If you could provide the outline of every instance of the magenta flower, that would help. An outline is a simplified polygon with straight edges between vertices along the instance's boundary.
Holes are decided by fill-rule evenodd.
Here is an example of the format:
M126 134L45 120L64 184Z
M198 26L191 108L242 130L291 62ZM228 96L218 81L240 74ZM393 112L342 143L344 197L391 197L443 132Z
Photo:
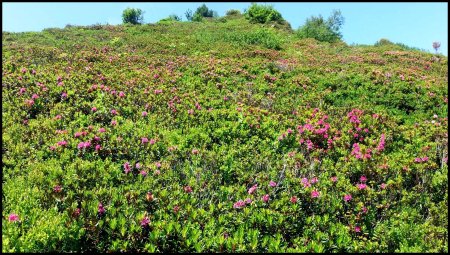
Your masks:
M185 185L184 190L186 193L191 193L192 192L192 188L190 186L186 186Z
M154 139L150 139L149 143L152 145L156 143L156 140Z
M77 148L81 150L82 149L84 148L84 142L80 142L77 147Z
M189 115L190 115L194 114L194 110L192 109L190 109L187 111Z
M156 162L155 165L158 169L159 168L161 167L161 163L160 162Z
M124 96L125 98L125 93L121 91L119 93L119 97L123 98Z
M107 132L106 131L106 129L105 128L101 128L97 131L101 133Z
M337 176L334 176L330 178L332 182L337 182L337 178L338 180Z
M111 114L116 115L117 113L118 112L114 109L112 109L111 112Z
M30 107L34 104L34 100L26 100L25 103Z
M60 141L57 143L59 146L63 146L67 145L67 141L63 140L64 141Z
M422 161L422 159L418 157L416 158L415 158L414 162L417 163L421 163Z
M53 151L54 150L57 148L54 146L50 146L49 149Z
M384 183L383 183L380 185L381 189L385 189L387 185Z
M421 161L422 159L422 162L425 162L429 160L428 156L424 156L426 157L422 157Z
M357 184L357 188L360 190L366 189L367 187L367 185L362 183L363 184Z
M249 204L253 201L249 198L246 198L245 201L246 204Z
M79 216L81 213L81 209L80 208L76 208L73 213L73 217L75 217L75 218Z
M364 175L360 177L360 181L362 182L366 182L367 180L366 175L365 177Z
M317 177L313 177L310 181L311 184L313 184L318 182L318 178Z
M32 97L32 99L37 99L40 97L36 94L33 94Z
M85 143L84 141L84 148L87 148L91 146L91 142L90 141L86 141Z
M297 200L298 200L296 196L292 196L290 199L291 202L295 204L296 202L297 204Z
M19 221L19 216L17 214L11 213L9 216L9 222L14 222Z
M270 197L269 198L269 194L267 194L262 197L263 202L267 203L268 202Z
M67 98L68 94L65 92L64 91L61 95L62 98Z
M277 185L277 183L273 181L270 181L269 186L272 187L276 187Z
M62 191L62 187L60 185L56 185L56 187L55 185L53 189L54 191L54 192L58 193Z
M249 187L248 194L250 194L254 193L254 192L257 188L257 184L256 184L254 185L250 188Z
M362 211L363 213L367 213L368 212L368 208L364 207L363 206Z
M347 202L351 200L352 198L351 194L347 194L345 195L344 196L344 201Z
M19 90L19 94L24 94L26 92L26 88L23 88L23 87Z
M305 188L310 187L311 187L311 183L309 182L307 178L302 178L301 182Z
M237 208L237 209L241 208L245 206L245 202L241 200L237 201L237 202L233 204L233 208Z
M98 214L102 215L103 214L104 214L106 210L105 209L102 204L103 203L99 203L98 206Z
M147 227L149 225L150 221L148 217L147 216L143 218L140 223L142 227Z
M96 145L95 150L97 151L101 149L101 146L100 145Z
M76 132L74 135L75 138L77 138L81 136L83 134L80 132Z
M116 120L112 120L111 123L112 127L113 126L117 125L117 121Z
M129 162L125 162L123 166L124 166L124 170L125 174L128 174L131 170L131 166Z
M361 233L361 229L360 226L356 226L355 228L355 232L359 233L360 231Z
M311 198L315 198L319 197L320 193L316 190L313 190L311 193Z
M382 134L379 142L376 149L378 150L376 151L383 151L385 146L385 134Z
M136 163L135 167L136 169L140 169L141 167L140 163Z
M141 172L140 170L140 173L144 178L147 174L148 173L144 170L142 170Z
M140 114L144 117L148 115L149 114L145 111L144 111Z
M142 145L143 144L148 143L149 142L148 138L145 137L141 138Z

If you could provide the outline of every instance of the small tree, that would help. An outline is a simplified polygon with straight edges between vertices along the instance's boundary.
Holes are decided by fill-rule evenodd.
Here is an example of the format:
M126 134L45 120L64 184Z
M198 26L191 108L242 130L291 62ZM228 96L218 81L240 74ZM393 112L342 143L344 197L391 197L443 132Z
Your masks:
M344 23L344 18L339 10L334 10L331 16L326 20L320 15L317 17L313 16L307 19L305 25L299 28L296 35L300 38L313 38L319 41L334 42L342 39L342 35L339 30Z
M440 42L433 42L433 48L435 49L436 53L436 55L439 48L440 48L441 44Z
M123 23L130 23L135 25L136 24L142 24L143 20L143 14L144 12L140 9L136 8L128 8L124 10L122 15Z
M188 9L185 13L186 18L188 21L192 21L193 17L193 13L192 10Z
M234 9L231 9L227 11L226 14L228 16L240 15L242 13L238 10Z
M202 6L198 7L194 15L197 14L202 17L218 17L217 12L214 11L209 9L204 3Z

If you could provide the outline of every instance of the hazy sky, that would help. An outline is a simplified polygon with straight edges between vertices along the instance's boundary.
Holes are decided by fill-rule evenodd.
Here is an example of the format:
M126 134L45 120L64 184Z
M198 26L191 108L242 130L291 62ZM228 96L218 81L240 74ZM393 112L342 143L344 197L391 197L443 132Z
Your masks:
M345 22L342 28L343 40L349 44L373 44L381 38L434 52L431 44L435 41L441 42L440 52L448 56L448 3L337 3L277 3L263 2L269 5L273 5L291 25L295 29L302 25L308 17L321 15L326 18L330 15L333 9L339 9L345 18ZM124 3L50 3L2 3L2 31L16 32L31 31L40 31L45 28L54 27L63 28L66 24L79 25L90 25L98 23L104 24L108 23L114 25L122 23L121 16L123 10L128 7L139 8L144 11L144 23L153 23L172 14L176 14L186 20L184 13L188 9L194 10L199 6L204 3L211 9L215 10L220 16L224 16L226 11L230 9L237 9L242 12L250 6L250 2L244 3L240 2L193 2L167 3L144 3L140 2Z

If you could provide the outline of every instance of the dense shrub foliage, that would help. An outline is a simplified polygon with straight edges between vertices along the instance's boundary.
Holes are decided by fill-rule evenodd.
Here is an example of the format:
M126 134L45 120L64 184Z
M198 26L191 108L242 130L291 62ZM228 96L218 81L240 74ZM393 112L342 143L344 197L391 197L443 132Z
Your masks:
M335 42L341 39L342 35L339 30L344 23L344 18L339 10L334 10L331 16L326 20L320 15L317 17L313 16L307 19L305 25L301 26L297 31L297 36L300 38L313 38L319 41L328 42Z
M335 252L448 252L448 78L447 57L385 45L381 47L322 43L312 39L298 39L285 31L260 27L242 18L218 22L173 22L135 26L71 26L64 29L49 29L42 32L2 33L2 252Z
M282 15L277 10L272 7L274 6L264 5L259 5L255 3L252 3L250 7L246 10L244 14L246 18L247 19L251 22L256 23L263 23L261 24L267 23L273 21L283 21Z

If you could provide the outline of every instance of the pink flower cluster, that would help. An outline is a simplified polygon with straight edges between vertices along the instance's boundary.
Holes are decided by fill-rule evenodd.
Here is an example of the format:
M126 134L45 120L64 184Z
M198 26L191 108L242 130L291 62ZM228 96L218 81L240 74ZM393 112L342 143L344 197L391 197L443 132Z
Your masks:
M416 163L420 163L427 162L429 160L428 156L426 156L421 158L419 157L415 158L414 162Z

